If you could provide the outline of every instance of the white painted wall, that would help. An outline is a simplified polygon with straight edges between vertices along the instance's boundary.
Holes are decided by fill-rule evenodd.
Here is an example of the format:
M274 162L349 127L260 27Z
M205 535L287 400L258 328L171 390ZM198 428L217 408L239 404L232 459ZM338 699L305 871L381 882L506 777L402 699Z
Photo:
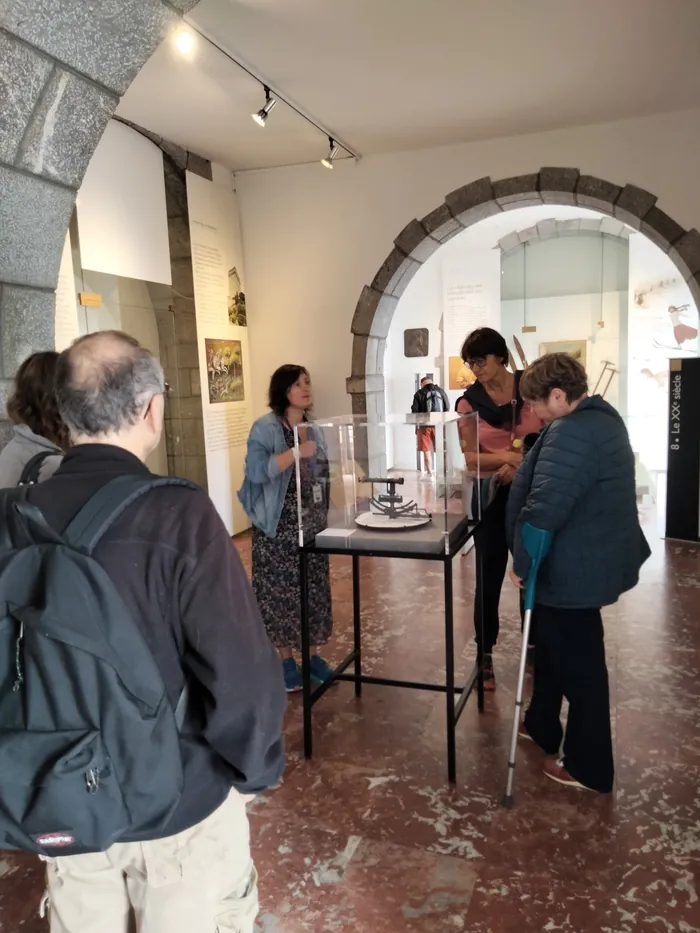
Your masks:
M160 344L156 317L147 283L143 282L85 270L83 274L84 289L101 295L103 305L98 308L80 308L80 329L83 334L113 329L123 331L137 340L156 357L160 359ZM159 475L168 475L167 450L164 436L147 462L149 469Z
M239 175L235 180L241 206L252 358L254 414L263 411L265 391L270 374L280 363L298 361L309 366L316 385L318 413L324 416L350 411L344 382L350 371L352 315L363 286L371 281L403 226L414 217L421 218L440 204L447 193L486 174L495 179L535 171L546 165L573 166L618 184L633 183L658 195L660 207L686 228L700 225L700 187L697 183L697 165L700 158L700 109L480 143L369 157L356 164L339 162L331 173L318 164Z

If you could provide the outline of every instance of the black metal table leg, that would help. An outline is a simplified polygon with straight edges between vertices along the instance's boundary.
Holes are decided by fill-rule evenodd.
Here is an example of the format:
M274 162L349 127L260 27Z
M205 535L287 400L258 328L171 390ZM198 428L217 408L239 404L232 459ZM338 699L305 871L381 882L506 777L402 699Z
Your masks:
M456 746L455 675L453 605L452 559L448 554L443 562L444 572L445 634L446 658L446 720L447 742L448 776L450 782L456 782Z
M353 618L355 659L354 663L355 683L355 696L359 699L362 695L362 683L361 679L362 673L361 648L361 616L360 593L360 570L359 555L355 554L352 558L353 568Z
M313 749L312 718L310 656L308 590L308 575L307 554L301 548L299 552L300 566L300 615L301 637L302 675L303 727L304 739L304 754L307 759L312 757Z

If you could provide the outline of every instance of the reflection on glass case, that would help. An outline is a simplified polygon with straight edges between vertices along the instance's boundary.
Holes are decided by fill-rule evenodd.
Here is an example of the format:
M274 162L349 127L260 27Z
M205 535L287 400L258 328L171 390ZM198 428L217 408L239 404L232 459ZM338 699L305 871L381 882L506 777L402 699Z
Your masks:
M299 425L295 430L296 480L300 546L335 549L342 548L351 552L392 551L431 555L452 553L461 547L466 533L480 517L478 462L478 418L475 414L435 413L393 416L380 423L368 423L365 416L351 416Z

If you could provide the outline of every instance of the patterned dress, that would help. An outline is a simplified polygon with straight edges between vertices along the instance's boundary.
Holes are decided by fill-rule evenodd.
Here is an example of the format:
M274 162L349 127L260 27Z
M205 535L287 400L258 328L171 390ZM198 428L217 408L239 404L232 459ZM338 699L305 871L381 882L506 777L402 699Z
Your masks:
M255 526L253 530L252 561L252 579L253 587L269 637L275 647L300 649L301 645L300 618L299 544L296 469L292 467L290 479L275 538L268 537ZM328 556L313 554L308 561L309 625L311 646L321 646L328 642L332 633L332 614L329 563ZM301 460L300 467L305 530L314 535L327 527L326 482L328 475L328 463L319 451L314 465L311 460ZM294 431L282 423L285 439L290 448L294 446ZM322 502L314 502L314 486L320 479L323 489Z

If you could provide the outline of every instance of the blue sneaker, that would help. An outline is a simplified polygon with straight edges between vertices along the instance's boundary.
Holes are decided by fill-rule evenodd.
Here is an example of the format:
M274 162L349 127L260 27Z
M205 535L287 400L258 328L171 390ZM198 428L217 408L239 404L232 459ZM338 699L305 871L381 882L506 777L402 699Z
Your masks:
M283 661L283 671L286 691L289 693L296 693L303 689L302 681L300 672L295 660L292 658L288 658Z
M315 684L322 684L329 680L333 673L333 669L329 665L319 654L313 654L310 659L311 679Z

